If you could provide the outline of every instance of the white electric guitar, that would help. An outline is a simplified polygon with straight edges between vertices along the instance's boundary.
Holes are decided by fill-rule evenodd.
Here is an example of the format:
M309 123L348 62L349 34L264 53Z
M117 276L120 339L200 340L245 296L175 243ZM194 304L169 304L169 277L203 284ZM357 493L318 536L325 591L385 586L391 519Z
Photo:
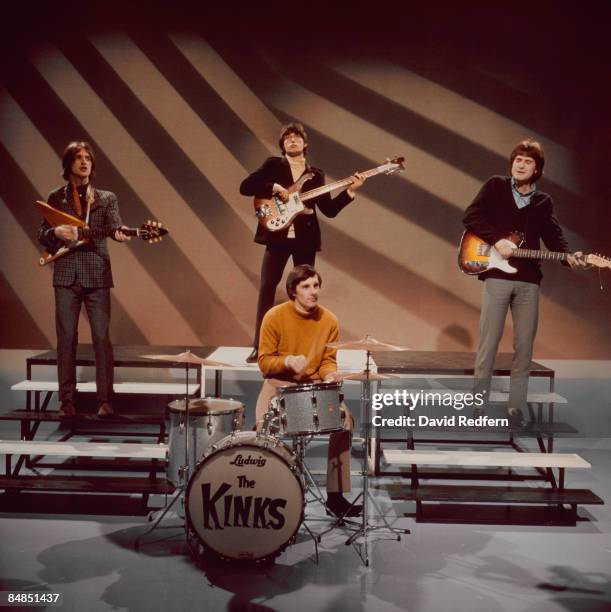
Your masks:
M354 178L350 177L301 193L300 191L304 184L315 175L311 172L306 172L298 181L288 188L289 197L286 203L277 195L270 199L264 198L254 198L255 213L260 224L268 230L274 232L284 229L300 214L305 213L308 209L304 202L343 187L349 187ZM390 175L403 170L404 157L397 157L375 168L359 173L366 178L379 174Z

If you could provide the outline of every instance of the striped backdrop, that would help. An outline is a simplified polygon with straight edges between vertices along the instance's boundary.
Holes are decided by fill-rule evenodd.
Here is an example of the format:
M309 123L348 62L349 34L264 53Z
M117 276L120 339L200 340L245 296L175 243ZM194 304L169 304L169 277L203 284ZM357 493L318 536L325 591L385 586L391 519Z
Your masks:
M504 15L501 28L473 37L477 24L424 20L423 27L395 24L389 40L382 31L356 38L354 28L340 32L330 25L306 36L297 26L271 37L262 26L250 37L247 20L231 35L208 24L188 29L181 23L160 20L135 28L131 18L101 27L81 26L69 35L37 22L36 36L18 36L4 47L0 85L0 218L2 322L0 348L44 348L54 345L54 313L50 268L39 268L36 235L39 219L32 204L60 184L61 152L68 140L90 140L97 153L98 187L117 192L124 221L131 226L156 218L169 227L172 235L156 246L134 240L128 245L110 244L116 288L113 292L112 339L116 344L247 345L252 340L262 247L253 243L255 223L251 200L238 195L239 182L269 155L276 155L279 126L290 119L303 122L310 136L310 162L325 169L329 182L377 165L389 157L405 155L408 165L402 175L373 177L358 194L357 200L332 221L321 216L323 247L317 262L323 277L322 302L338 315L345 340L371 334L379 339L430 350L472 350L476 347L481 283L460 273L455 262L463 212L488 175L507 172L507 153L525 135L540 139L546 151L546 174L539 187L553 194L559 218L573 249L611 253L609 234L609 173L600 151L608 154L609 122L602 112L608 91L608 58L564 39L563 48L550 48L555 36L570 36L573 29L567 15L553 21L537 52L523 46L511 47L520 23ZM600 275L606 290L601 292L597 272L575 273L545 262L537 358L609 359L611 352L611 269ZM82 320L80 341L89 342L89 327ZM509 332L502 348L511 349Z

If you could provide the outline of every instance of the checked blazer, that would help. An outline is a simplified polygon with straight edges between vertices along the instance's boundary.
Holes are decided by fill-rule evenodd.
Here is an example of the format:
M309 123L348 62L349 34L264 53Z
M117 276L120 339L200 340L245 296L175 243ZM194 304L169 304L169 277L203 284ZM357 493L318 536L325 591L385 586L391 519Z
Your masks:
M92 240L58 259L54 263L53 287L68 287L78 282L83 288L113 288L113 283L110 259L105 238ZM95 196L90 210L89 225L92 229L103 230L105 234L111 237L115 230L123 225L118 208L118 200L113 192L94 189ZM75 216L77 215L70 191L70 186L66 185L57 189L49 194L47 203L59 210ZM64 243L54 235L54 228L44 219L38 233L39 242L53 253Z

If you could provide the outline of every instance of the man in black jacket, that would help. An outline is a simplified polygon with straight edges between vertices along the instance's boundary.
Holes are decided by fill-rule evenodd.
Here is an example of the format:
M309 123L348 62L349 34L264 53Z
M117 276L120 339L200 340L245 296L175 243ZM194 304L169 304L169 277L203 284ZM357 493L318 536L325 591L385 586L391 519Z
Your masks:
M71 417L75 415L76 373L76 352L78 341L78 321L82 304L86 307L90 325L95 356L98 416L104 417L114 414L111 403L113 388L113 354L109 336L110 306L110 289L113 285L110 259L106 243L106 235L121 243L131 239L121 232L122 225L116 195L111 192L94 189L92 182L95 177L95 157L91 145L86 142L71 142L65 150L62 159L63 177L68 183L49 194L47 203L61 211L80 218L94 231L98 231L104 237L95 237L55 261L53 279L55 298L60 416ZM39 242L52 253L65 245L74 245L79 237L77 226L65 224L53 227L44 219L38 233Z
M350 187L333 198L328 193L308 201L306 211L298 216L287 228L276 232L270 232L259 223L254 241L267 246L262 260L260 289L257 309L255 335L252 354L246 359L250 363L256 363L261 322L266 312L273 306L276 288L281 279L288 259L292 256L294 266L305 264L314 266L317 251L321 251L321 240L320 229L316 215L316 205L326 217L334 217L354 199L354 191L361 187L365 178L356 172ZM299 123L290 123L282 127L279 140L282 157L269 157L261 167L246 178L240 185L240 194L248 196L269 199L276 195L286 202L289 196L288 190L305 172L311 172L315 175L303 185L302 191L308 191L325 184L324 171L308 166L306 159L308 140L304 127Z
M466 228L495 248L503 258L508 259L516 245L507 238L512 231L519 231L526 237L522 248L540 250L540 239L550 251L569 252L568 245L554 213L552 198L546 193L537 190L535 182L543 175L544 153L540 144L531 138L518 143L510 155L510 177L494 176L488 179L464 214L463 221ZM523 409L526 405L531 358L538 320L539 285L542 277L539 261L535 259L513 259L511 265L518 269L514 275L495 269L478 276L483 281L480 323L480 338L475 367L475 391L489 394L495 357L503 332L507 311L511 307L514 331L514 354L512 363L508 412L512 425L519 426L524 422ZM567 257L570 267L585 267L581 251Z

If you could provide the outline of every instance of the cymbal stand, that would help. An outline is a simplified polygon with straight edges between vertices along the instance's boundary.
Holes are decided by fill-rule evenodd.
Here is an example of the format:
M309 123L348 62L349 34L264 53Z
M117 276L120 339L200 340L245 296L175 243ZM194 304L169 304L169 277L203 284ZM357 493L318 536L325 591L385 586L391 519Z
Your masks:
M151 521L156 513L160 513L155 518L153 523L145 532L138 536L135 542L135 549L138 550L141 540L158 528L161 521L175 504L177 500L181 499L184 505L184 497L190 477L191 468L189 454L189 363L185 361L185 460L183 465L179 467L179 475L180 483L174 492L174 496L162 509L151 514ZM184 531L187 543L192 553L187 526L186 516L182 516L182 527ZM168 528L176 528L176 526L169 525ZM186 349L187 353L190 350Z
M369 567L369 537L372 532L384 531L388 533L388 537L380 537L375 540L401 540L401 534L409 534L411 530L395 528L390 525L369 489L369 457L371 442L371 389L370 370L371 351L367 350L366 365L365 372L367 377L362 382L362 389L360 401L362 422L361 427L363 432L364 444L362 466L362 476L363 480L362 491L351 504L355 505L361 497L363 501L363 508L361 525L346 541L347 545L353 545L357 553L366 567ZM383 524L373 524L369 518L369 503L371 502Z

